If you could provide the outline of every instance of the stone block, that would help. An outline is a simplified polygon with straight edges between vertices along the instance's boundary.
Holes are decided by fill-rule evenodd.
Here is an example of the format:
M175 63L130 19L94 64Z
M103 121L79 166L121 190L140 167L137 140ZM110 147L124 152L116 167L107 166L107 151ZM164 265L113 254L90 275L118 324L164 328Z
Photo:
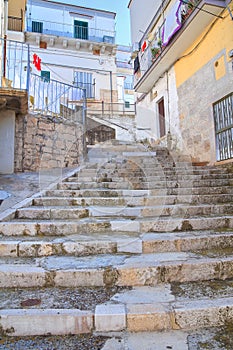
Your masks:
M104 286L103 275L104 277L104 272L103 270L91 269L84 269L82 270L64 270L56 271L54 280L55 284L55 286L64 287L72 287L93 286L91 287L98 286Z
M183 329L187 329L201 327L201 328L210 327L221 326L228 322L232 322L232 317L233 305L232 307L233 300L232 296L220 299L215 299L193 300L188 302L182 303L176 303L174 306L174 313L175 325Z
M21 242L19 245L19 256L24 257L33 257L48 256L52 255L56 253L57 254L61 253L61 244L56 243L52 243L40 241L38 242Z
M127 307L127 330L131 332L150 331L157 331L171 329L170 316L170 311L160 304L129 304Z
M7 242L0 242L0 257L8 256L9 257L17 257L17 250L18 244L21 242L15 241L11 241Z
M82 256L91 254L107 254L114 253L116 250L116 243L112 242L103 242L105 241L98 242L93 241L89 242L64 242L62 245L64 253L65 252L69 255Z
M0 287L3 288L26 287L42 287L46 285L46 274L44 269L37 267L33 267L29 265L19 265L15 264L15 265L6 264L0 266Z
M37 225L33 223L17 223L7 222L3 223L4 222L0 223L0 234L2 234L5 236L21 236L19 235L35 236L37 233Z
M22 336L45 335L64 335L75 334L90 333L93 328L93 315L90 311L56 309L49 309L45 310L35 309L22 310L19 309L15 310L0 310L0 323L2 331L6 333L6 335L13 336Z
M159 275L158 268L156 267L150 267L146 268L146 267L137 268L129 267L123 268L119 267L118 270L118 275L119 273L117 284L119 286L136 286L153 285L157 284L159 280Z
M121 331L126 328L126 313L125 306L121 304L100 304L102 305L97 305L95 311L95 330L98 332Z

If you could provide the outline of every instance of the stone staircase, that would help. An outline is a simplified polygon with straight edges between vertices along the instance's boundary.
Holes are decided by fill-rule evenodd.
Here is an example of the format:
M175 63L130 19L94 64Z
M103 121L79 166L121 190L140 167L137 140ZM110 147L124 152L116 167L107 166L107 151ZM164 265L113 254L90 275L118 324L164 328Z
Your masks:
M219 327L233 321L233 213L232 208L233 180L231 167L193 166L188 158L170 154L166 148L158 147L151 149L139 144L109 142L89 149L89 161L71 176L53 188L36 195L21 207L5 215L0 222L0 335L6 337L19 336L85 334L107 334L116 342L111 332L117 332L119 338L125 332L174 332L174 338L180 330L184 331L207 327ZM132 349L125 346L108 344L103 349Z

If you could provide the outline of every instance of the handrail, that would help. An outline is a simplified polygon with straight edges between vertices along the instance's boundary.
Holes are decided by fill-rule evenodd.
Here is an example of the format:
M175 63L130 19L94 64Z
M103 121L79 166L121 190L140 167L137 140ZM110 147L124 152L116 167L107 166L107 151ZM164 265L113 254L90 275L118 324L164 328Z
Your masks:
M96 100L90 101L92 100L87 99L87 110L88 114L93 113L99 116L101 114L104 118L104 115L111 115L115 114L120 115L135 115L136 113L136 103L122 102L115 102L95 101ZM77 104L77 105L81 102L79 101L72 101L72 102Z

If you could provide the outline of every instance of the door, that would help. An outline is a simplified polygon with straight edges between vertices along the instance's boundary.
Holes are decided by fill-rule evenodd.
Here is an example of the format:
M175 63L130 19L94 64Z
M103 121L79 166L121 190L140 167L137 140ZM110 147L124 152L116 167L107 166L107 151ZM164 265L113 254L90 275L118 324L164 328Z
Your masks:
M165 127L165 114L164 99L163 99L158 102L159 119L159 125L160 133L160 137L162 137L166 134Z

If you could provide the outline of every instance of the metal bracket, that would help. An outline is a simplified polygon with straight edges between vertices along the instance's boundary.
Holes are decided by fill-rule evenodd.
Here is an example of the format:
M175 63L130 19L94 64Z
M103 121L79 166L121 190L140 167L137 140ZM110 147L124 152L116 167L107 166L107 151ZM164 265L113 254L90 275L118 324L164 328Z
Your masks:
M232 20L233 20L233 15L228 5L226 6L227 8L229 13Z

